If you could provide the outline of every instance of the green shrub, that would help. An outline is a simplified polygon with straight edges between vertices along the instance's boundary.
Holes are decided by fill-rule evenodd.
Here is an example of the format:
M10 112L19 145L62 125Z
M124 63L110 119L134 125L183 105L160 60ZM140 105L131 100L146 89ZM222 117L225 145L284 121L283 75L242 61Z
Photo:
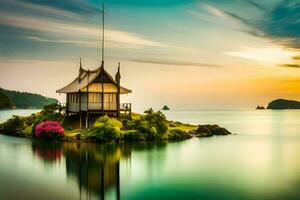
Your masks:
M103 142L114 141L121 139L122 132L120 130L122 127L122 123L119 121L115 119L112 119L106 116L105 116L98 118L92 127L83 131L82 133L83 137L90 139L95 139L95 140Z
M97 141L107 142L110 141L115 141L119 139L120 139L120 134L116 128L109 126L104 125L104 126L97 127L93 127L88 130L87 129L86 138L98 140Z
M151 125L148 121L141 121L139 125L138 130L139 131L142 133L145 133L147 141L148 140L156 140L160 139L160 136L157 131L156 127Z
M5 122L0 125L0 127L1 133L9 135L17 136L21 136L22 135L22 131L24 130L26 126L25 121L22 117L17 116L13 116L13 117L9 119Z
M125 130L134 130L138 129L138 125L140 122L140 120L135 119L131 119L125 118L127 119L122 119L122 122Z
M25 129L22 130L22 134L26 137L31 137L33 132L33 127L31 126L26 126Z
M144 135L146 140L161 140L165 138L165 135L168 129L168 124L165 115L161 112L160 111L156 112L151 108L145 111L145 115L140 115L131 119L126 118L122 120L124 125L125 130L135 130L139 132Z
M62 109L61 105L60 105L57 103L51 103L53 104L49 104L43 107L43 112L49 112L53 113L58 111Z
M126 131L124 134L123 139L126 141L144 141L146 140L146 136L145 133L142 133L136 130L132 130L130 131Z
M192 136L188 133L180 129L174 128L176 129L170 129L167 135L167 139L170 140L174 140L172 141L179 140L183 140L191 138Z
M52 104L45 106L38 116L38 122L49 121L57 121L61 122L63 118L62 114L59 112L58 112L61 108L62 107L58 104L54 103L55 104Z
M32 115L25 117L21 117L24 119L27 126L30 126L36 123L39 116L39 113L33 113L35 114L30 114Z
M161 111L155 112L154 111L151 107L150 109L146 110L145 113L147 115L142 116L142 120L144 120L148 122L150 126L152 126L156 128L158 134L164 134L166 133L168 129L166 117L165 116Z
M119 130L121 130L123 126L122 122L121 122L118 120L113 118L109 118L109 117L105 115L105 116L98 118L95 122L93 126L98 127L103 126L101 125L106 125L111 126Z

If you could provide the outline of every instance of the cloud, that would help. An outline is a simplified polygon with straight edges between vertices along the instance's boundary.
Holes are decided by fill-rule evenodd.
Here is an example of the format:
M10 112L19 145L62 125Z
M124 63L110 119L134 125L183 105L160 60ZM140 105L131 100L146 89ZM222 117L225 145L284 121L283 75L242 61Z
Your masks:
M98 24L91 23L92 20L88 20L82 16L90 15L94 14L99 16L101 11L85 1L81 0L74 0L62 1L54 0L50 1L34 0L1 0L2 7L0 9L0 25L4 26L2 34L5 34L5 26L16 28L13 34L17 34L19 38L24 38L31 41L40 42L59 43L73 45L77 45L85 47L97 47L101 39L102 32ZM166 44L148 39L138 34L110 28L105 28L105 39L110 47L125 47L129 48L152 47L169 47ZM26 30L23 32L17 30L19 30Z
M299 54L300 50L300 3L296 0L282 0L278 3L275 4L273 8L267 9L263 4L256 1L250 0L246 0L245 2L255 8L261 11L262 15L255 15L250 19L245 17L237 10L234 12L210 5L204 4L204 7L213 15L222 19L231 19L238 22L246 27L239 29L243 32L252 35L256 37L260 37L268 39L277 44L286 48L291 51L295 52ZM239 57L260 61L269 62L268 60L273 61L266 55L257 55L252 53L246 52L228 52L224 54ZM289 64L283 64L289 66L297 66L298 64L292 62L298 61L298 56L294 56ZM274 57L274 61L278 61L277 57Z
M40 37L34 36L24 36L25 39L28 40L35 42L55 43L62 44L70 45L74 45L82 47L95 48L99 48L101 40L94 40L90 39L86 40L74 39L75 40L67 39L48 39ZM106 40L105 47L106 48L121 48L140 49L141 47L141 45L128 44L124 43L118 43L107 41Z
M283 67L294 68L300 68L300 65L298 64L283 64L279 66Z
M193 3L194 2L199 0L125 0L127 1L121 0L109 0L110 5L111 4L124 5L129 6L148 7L168 7L184 5Z
M15 14L22 13L30 16L44 16L53 18L62 19L67 20L65 19L82 20L82 16L74 12L58 8L51 7L43 5L37 4L28 3L17 0L2 0L2 4L3 8L7 8L2 10L2 12L17 13Z
M216 7L206 3L202 3L201 6L203 7L209 12L213 15L217 17L223 18L227 18L227 17L226 13L222 10Z
M102 31L101 33L100 29L96 27L98 26L92 25L78 24L66 21L54 20L49 18L41 17L40 18L28 16L6 13L2 12L0 15L0 25L6 25L24 29L28 29L34 31L38 34L42 33L45 34L50 34L63 39L59 39L60 40L67 41L63 38L77 37L82 39L84 38L89 40L92 42L100 40ZM116 30L110 29L105 29L105 40L112 42L123 43L127 44L143 46L162 47L167 47L167 45L155 41L149 40L143 37L136 34L123 31ZM47 39L42 41L47 42Z
M86 41L82 40L78 40L56 39L47 39L35 36L25 36L24 38L28 40L39 42L43 42L56 43L70 44L82 46L91 47L99 47L99 41L91 41L93 40Z
M245 47L240 50L241 51L226 52L223 54L227 55L242 58L253 60L254 60L263 64L266 63L277 65L281 65L283 63L293 62L293 57L298 54L295 52L289 51L285 49L278 47L269 47L261 48Z
M89 1L83 0L70 0L66 1L62 0L20 0L23 2L34 5L40 5L45 7L54 8L67 11L70 12L80 14L78 15L88 16L101 13L100 5L99 3L99 7L97 7L94 5L87 2Z
M253 17L252 19L248 19L242 16L242 14L237 11L233 12L217 7L207 4L202 4L210 13L217 17L224 18L229 18L233 20L237 21L246 26L248 29L242 31L252 35L257 36L269 38L273 40L273 41L291 48L300 49L300 3L296 0L283 0L276 4L273 9L267 10L262 4L252 0L247 0L246 2L256 8L260 9L262 11L262 15L258 15Z
M161 65L178 66L186 66L203 67L221 67L218 65L211 64L205 63L198 63L194 62L178 61L162 59L150 58L146 58L144 59L128 59L131 61L139 63L157 64Z
M267 8L260 4L252 0L245 0L245 2L246 2L250 5L256 8L261 11L266 12L267 10Z

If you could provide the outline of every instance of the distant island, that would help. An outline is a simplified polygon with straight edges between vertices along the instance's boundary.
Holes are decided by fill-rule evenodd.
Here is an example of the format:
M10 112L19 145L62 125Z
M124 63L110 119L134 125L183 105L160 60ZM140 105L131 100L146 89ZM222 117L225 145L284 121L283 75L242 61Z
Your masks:
M54 99L55 98L50 98L37 94L30 93L26 92L15 91L11 90L7 90L0 87L0 109L15 109L15 108L19 109L38 108L42 108L46 105L54 103L58 103L58 100Z
M277 99L273 101L268 104L267 109L300 109L300 102L298 101L282 99Z
M264 110L266 108L263 106L259 106L259 105L255 108L258 110Z
M164 105L162 109L163 110L170 110L170 108L166 105Z

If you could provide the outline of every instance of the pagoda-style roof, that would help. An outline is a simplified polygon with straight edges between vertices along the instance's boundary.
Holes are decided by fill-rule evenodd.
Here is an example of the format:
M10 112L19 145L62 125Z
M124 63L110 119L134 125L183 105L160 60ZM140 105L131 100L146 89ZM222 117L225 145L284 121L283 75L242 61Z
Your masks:
M103 65L100 66L100 67L95 70L89 71L91 70L82 69L84 68L80 67L79 72L79 76L77 77L70 83L64 87L56 91L58 93L76 93L80 91L87 91L87 87L96 82L99 83L104 83L105 87L103 91L107 91L105 88L111 89L110 85L117 86L118 84L117 83L109 73L104 69ZM123 94L127 94L132 92L131 90L124 87L120 86L120 93Z

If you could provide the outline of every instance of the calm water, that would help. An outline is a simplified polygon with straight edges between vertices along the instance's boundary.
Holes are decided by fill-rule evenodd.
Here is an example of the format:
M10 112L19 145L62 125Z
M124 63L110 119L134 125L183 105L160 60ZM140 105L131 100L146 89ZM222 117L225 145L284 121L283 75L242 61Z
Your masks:
M291 199L300 199L300 111L213 111L177 112L165 112L170 119L193 123L217 123L237 134L231 136L194 139L182 142L165 144L161 143L148 143L112 145L94 144L58 143L50 145L19 138L8 137L0 135L0 199L134 199L250 199L276 199L280 200ZM5 119L10 113L0 111L0 121Z

